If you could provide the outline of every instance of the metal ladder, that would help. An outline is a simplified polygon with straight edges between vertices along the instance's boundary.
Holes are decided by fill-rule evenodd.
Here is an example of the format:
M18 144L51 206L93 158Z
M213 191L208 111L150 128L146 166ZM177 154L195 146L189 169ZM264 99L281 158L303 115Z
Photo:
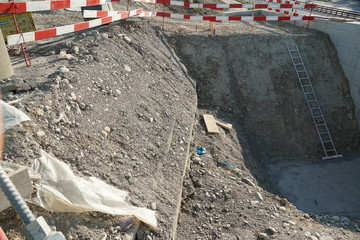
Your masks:
M308 106L314 123L319 137L325 154L325 156L321 158L325 160L344 156L337 152L336 148L330 133L322 111L318 100L313 87L302 58L297 45L295 49L291 50L287 44L287 48L292 61L294 67L306 101Z

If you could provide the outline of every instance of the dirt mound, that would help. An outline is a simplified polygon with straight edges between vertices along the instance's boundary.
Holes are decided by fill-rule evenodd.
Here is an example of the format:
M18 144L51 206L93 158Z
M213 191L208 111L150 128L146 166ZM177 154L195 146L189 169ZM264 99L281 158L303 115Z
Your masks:
M120 189L130 192L129 200L133 205L158 210L157 216L163 239L169 239L176 219L175 215L181 190L182 178L197 100L194 84L171 51L158 35L159 33L145 22L138 19L132 22L114 24L73 36L61 37L45 44L34 45L30 50L33 62L32 67L17 67L15 75L0 86L5 92L5 101L20 99L17 107L29 115L32 121L21 125L8 132L5 157L7 161L30 165L42 149L68 164L78 176L95 176ZM52 225L56 225L69 239L89 239L84 236L98 237L105 232L110 237L122 236L120 232L109 232L109 228L116 226L116 217L97 215L51 214L41 211ZM3 220L12 213L2 213L1 225L6 231L15 225ZM68 60L59 59L59 51L65 51L73 56ZM152 232L146 232L142 237L153 236ZM80 230L74 225L85 225ZM106 219L99 225L100 219Z

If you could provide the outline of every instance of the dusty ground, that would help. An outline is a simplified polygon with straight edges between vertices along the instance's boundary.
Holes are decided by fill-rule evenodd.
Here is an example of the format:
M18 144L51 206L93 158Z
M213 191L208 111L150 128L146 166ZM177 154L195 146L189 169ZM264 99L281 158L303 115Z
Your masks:
M17 106L32 118L31 122L18 126L8 132L5 160L29 166L42 148L66 163L80 176L95 176L116 187L130 192L129 202L136 206L156 209L160 229L154 230L142 225L136 235L135 239L316 239L320 240L341 239L353 240L360 237L358 222L344 217L308 215L298 210L289 202L273 194L274 190L266 180L266 163L278 161L285 157L312 159L320 157L321 150L286 51L286 43L304 46L303 54L316 88L337 145L342 153L359 150L359 131L355 120L348 86L336 57L336 53L327 37L320 33L292 27L288 24L250 23L217 24L218 37L208 38L208 23L169 20L155 19L149 22L143 20L111 24L94 30L28 45L34 65L26 69L17 56L15 66L16 75L0 84L7 100L21 99ZM97 213L76 214L68 213L49 213L31 205L36 214L43 216L69 239L130 239L135 235L117 232L118 217ZM223 131L218 135L207 135L201 118L202 113L211 113L233 124L234 130ZM18 235L20 223L10 209L0 214L0 225L13 236ZM213 157L240 168L234 169L218 164L211 158L193 156L197 146L205 146ZM65 50L76 58L69 60L58 60L59 50ZM40 13L36 20L45 29L47 19ZM62 75L56 73L60 66L65 66L71 71ZM67 13L74 22L78 21L79 15ZM131 44L124 42L122 33L132 40ZM79 54L74 53L74 45L79 47ZM183 170L186 169L182 192ZM186 161L190 152L191 161ZM160 30L164 26L165 36Z

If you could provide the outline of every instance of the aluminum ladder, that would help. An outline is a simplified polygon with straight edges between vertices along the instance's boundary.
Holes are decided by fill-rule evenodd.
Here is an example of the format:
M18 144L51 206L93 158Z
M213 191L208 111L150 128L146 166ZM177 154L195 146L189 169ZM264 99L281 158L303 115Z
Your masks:
M287 48L292 61L294 67L306 101L322 145L325 155L322 159L325 160L335 158L342 157L344 156L338 153L330 133L321 108L314 89L301 55L297 45L295 45L295 49L291 50L287 44Z

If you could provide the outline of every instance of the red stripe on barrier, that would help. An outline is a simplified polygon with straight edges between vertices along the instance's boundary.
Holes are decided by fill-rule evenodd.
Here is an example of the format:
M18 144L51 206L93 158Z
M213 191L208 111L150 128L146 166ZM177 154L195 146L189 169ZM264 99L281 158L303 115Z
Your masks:
M318 6L315 4L306 4L305 3L304 8L315 8Z
M286 14L290 14L290 12L289 11L285 11L282 13Z
M229 4L229 8L242 8L243 4Z
M290 20L290 16L279 16L278 19L280 21L286 21Z
M101 4L100 1L101 0L86 0L86 5L97 5Z
M241 21L242 17L241 19L241 16L229 16L229 20L237 21Z
M203 20L210 21L216 21L216 17L214 16L203 16Z
M23 12L26 11L26 3L24 2L20 3L2 3L1 5L0 14L9 13Z
M80 23L74 24L74 31L78 31L83 30L89 28L89 22L84 22Z
M299 16L299 14L297 13L293 13L293 16Z
M280 8L292 8L292 4L280 4Z
M38 40L51 37L56 36L56 28L51 28L51 29L36 31L35 34L35 40Z
M104 24L106 24L112 22L112 16L108 16L110 17L105 17L101 19L102 26ZM121 15L122 17L122 14Z
M303 16L302 20L313 20L316 18L313 16Z
M184 19L185 19L189 20L191 16L192 15L184 15Z
M255 4L255 8L267 8L269 4Z
M190 6L190 2L184 2L184 7L189 7Z
M265 21L266 20L266 16L254 16L254 21Z
M70 1L51 1L51 9L56 10L54 9L59 9L70 8Z
M164 17L169 17L172 15L170 13L160 12L159 13L158 11L157 16Z

